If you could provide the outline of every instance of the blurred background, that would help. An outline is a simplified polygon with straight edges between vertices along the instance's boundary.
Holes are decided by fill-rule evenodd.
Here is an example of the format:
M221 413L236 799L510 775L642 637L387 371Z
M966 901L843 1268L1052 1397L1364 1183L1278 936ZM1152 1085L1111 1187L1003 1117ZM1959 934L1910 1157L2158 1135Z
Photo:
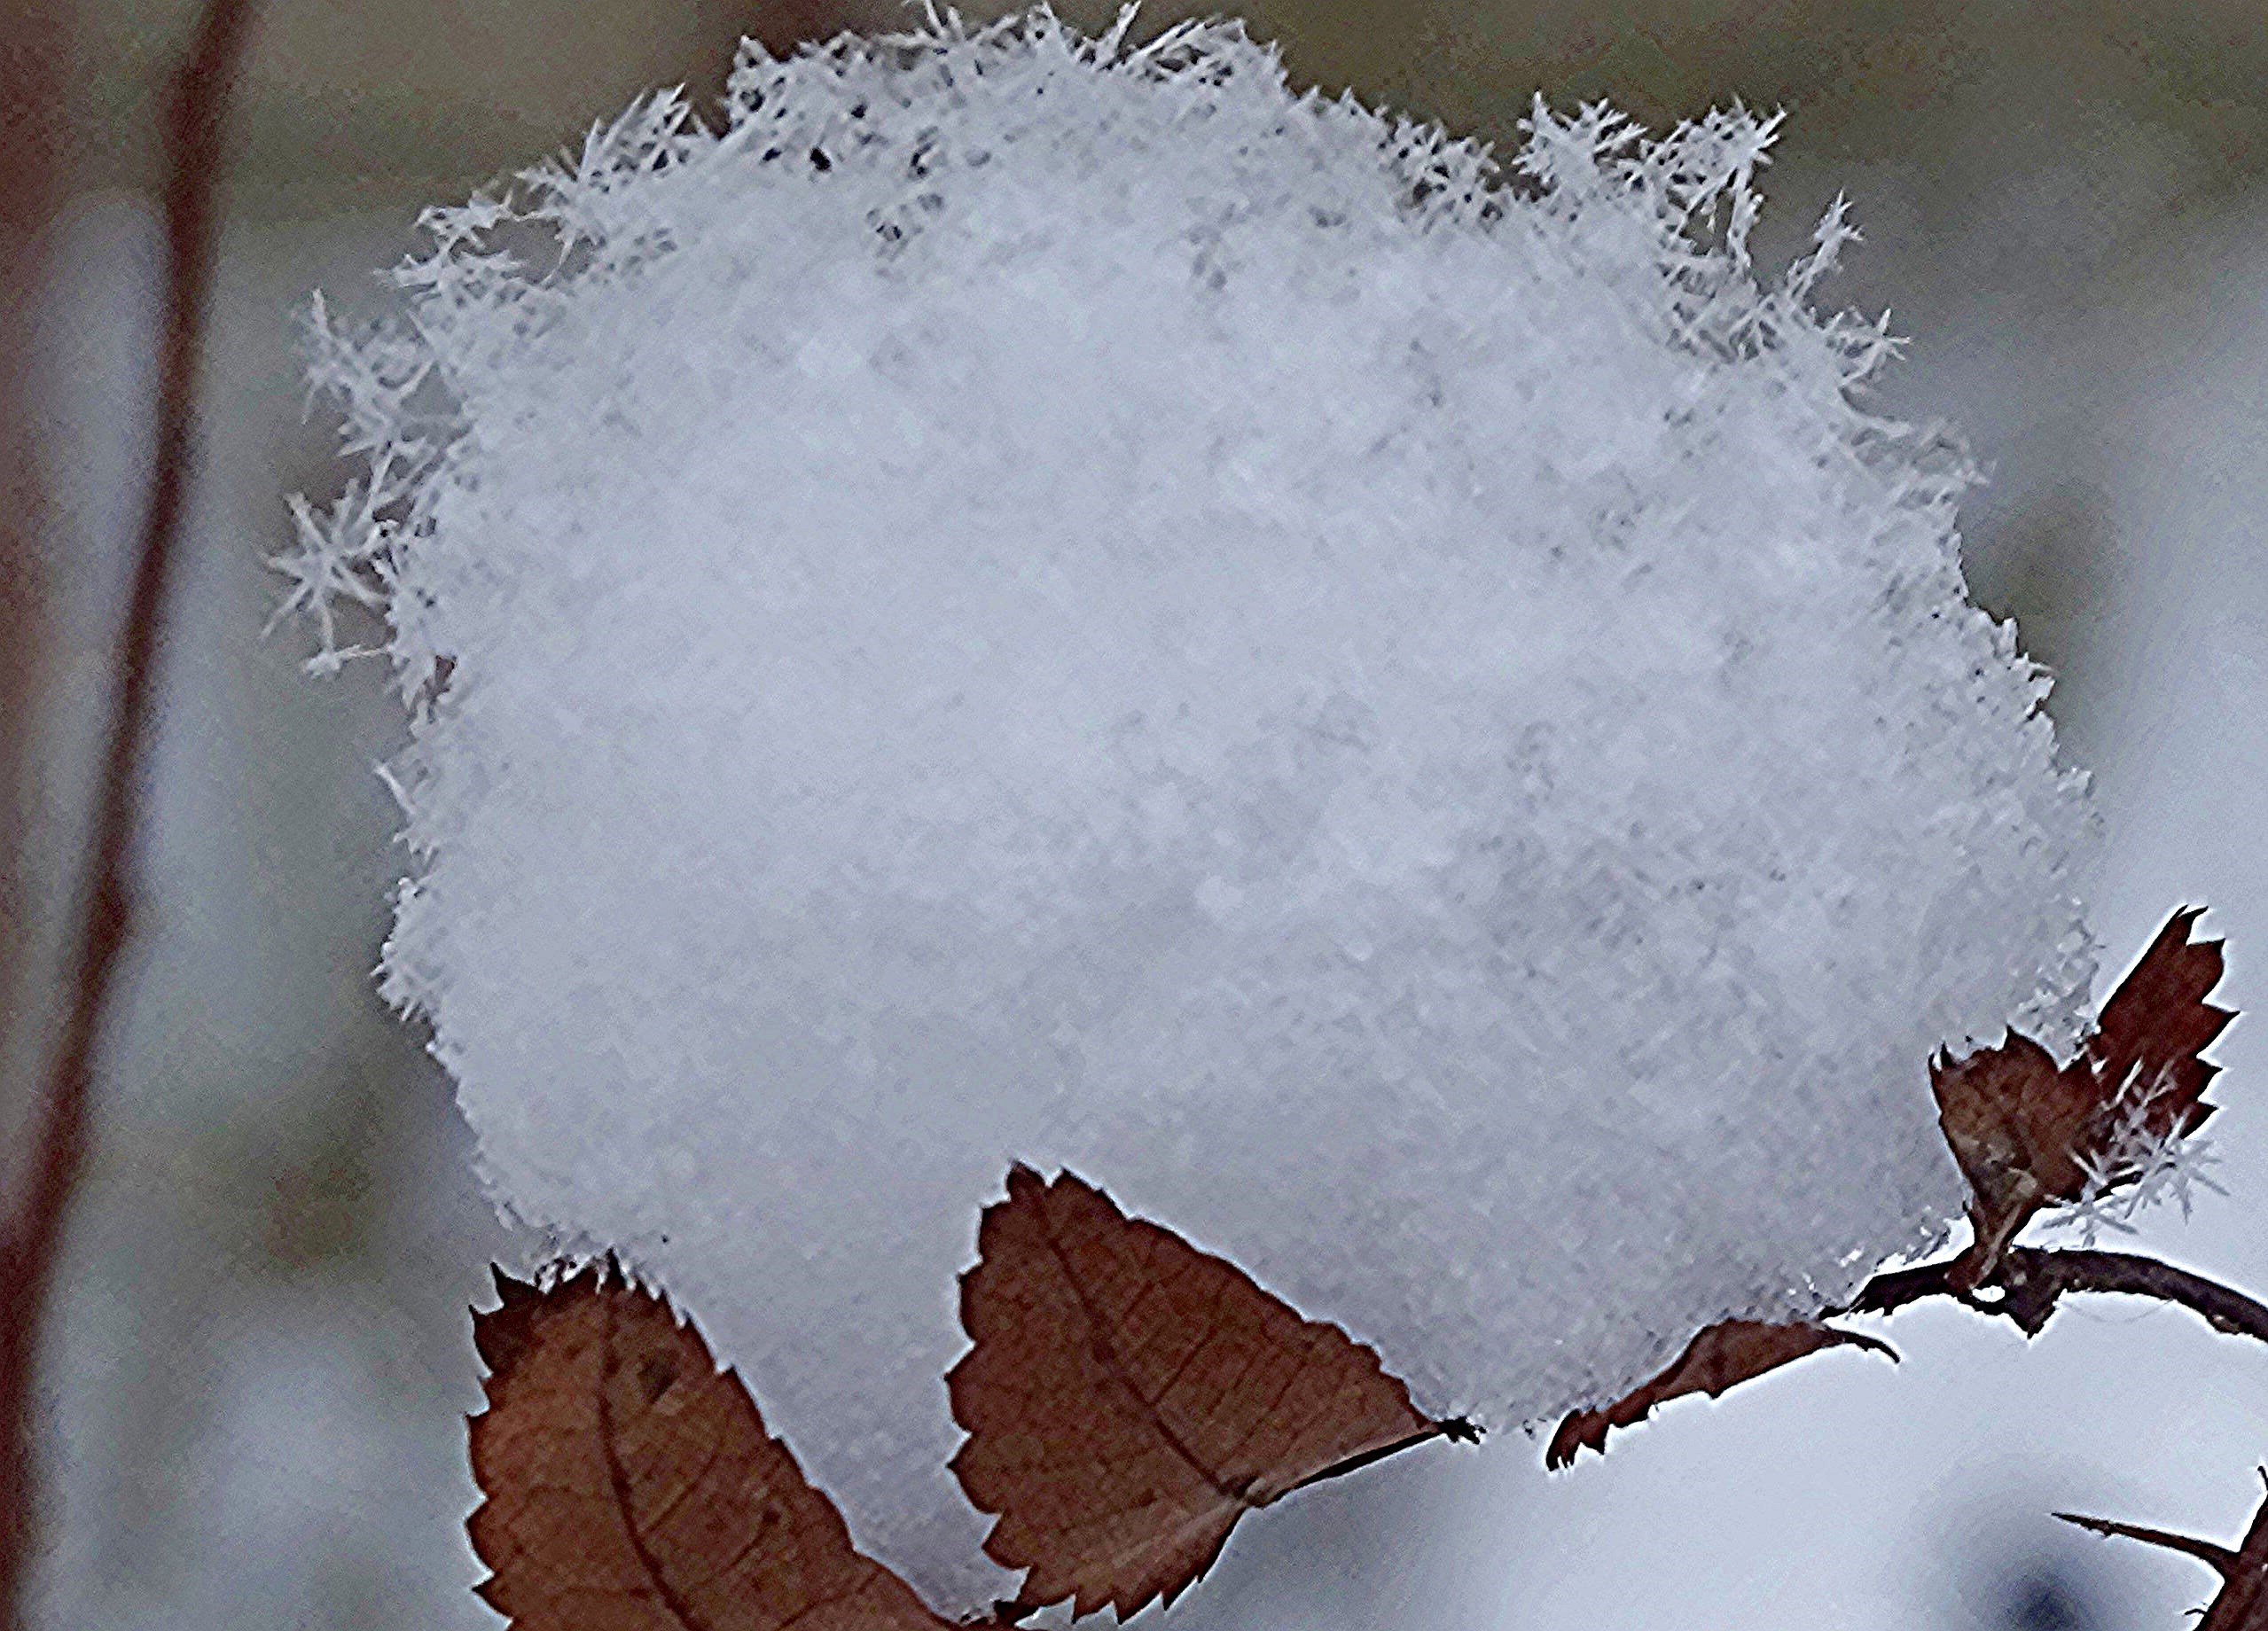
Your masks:
M231 176L192 532L166 662L145 924L99 1086L98 1126L45 1347L40 1561L30 1623L43 1627L478 1627L462 1418L480 1400L465 1312L503 1251L445 1081L370 985L400 855L375 766L402 729L379 663L309 679L301 629L266 634L289 492L336 490L329 425L307 414L292 324L315 286L350 310L379 298L367 274L411 248L414 213L550 152L656 83L714 101L733 48L909 20L883 0L270 0L251 65ZM1891 315L1909 353L1880 389L1889 410L1959 425L1992 475L1965 510L1972 586L2061 676L2051 707L2073 760L2095 770L2108 842L2089 895L2112 978L2175 904L2208 901L2234 950L2223 1001L2268 1006L2268 11L2236 0L1269 0L1232 8L1284 50L1292 74L1512 146L1530 97L1607 100L1657 126L1732 99L1788 110L1760 254L1784 260L1839 191L1866 235L1823 299ZM2047 1516L2077 1509L2233 1540L2253 1508L2268 1447L2268 1361L2174 1311L2105 1301L2069 1307L2038 1343L1951 1309L1918 1309L1890 1323L1904 1364L1831 1354L1713 1406L1691 1403L1557 1479L1525 1439L1407 1457L1249 1523L1173 1619L1188 1627L1944 1627L2071 1631L2180 1627L2212 1581L2186 1559L2080 1536ZM40 662L0 700L37 728L25 809L24 956L53 956L149 430L158 90L192 20L183 0L0 0L1 171L30 143L61 160L55 209L0 207L11 266L39 219L47 282L5 292L28 333L47 483L45 640L0 628L0 670ZM2147 1245L2257 1292L2268 1292L2268 1030L2254 1018L2223 1041L2216 1196L2141 1220ZM21 1059L0 1074L0 1135L21 1125Z

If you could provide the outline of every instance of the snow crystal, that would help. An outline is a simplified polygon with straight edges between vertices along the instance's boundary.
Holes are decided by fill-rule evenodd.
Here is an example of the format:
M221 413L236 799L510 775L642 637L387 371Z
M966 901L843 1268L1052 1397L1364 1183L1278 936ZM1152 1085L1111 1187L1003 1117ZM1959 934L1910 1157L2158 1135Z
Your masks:
M2144 1210L2170 1200L2178 1204L2186 1221L2191 1213L2196 1188L2227 1193L2206 1171L2219 1164L2210 1140L2184 1130L2180 1116L2169 1120L2155 1107L2179 1086L2170 1070L2146 1081L2138 1065L2111 1099L2113 1115L2103 1147L2078 1158L2085 1182L2078 1198L2048 1214L2046 1225L2076 1232L2085 1245L2092 1246L2105 1229L2123 1234L2137 1233L2131 1221Z
M1001 1588L944 1463L958 1441L940 1377L960 1350L954 1282L1012 1159L1069 1166L1377 1346L1428 1407L1524 1422L1619 1389L1717 1316L1815 1311L1891 1254L1937 1242L1962 1199L1926 1086L1928 1056L2021 1028L2068 1049L2093 961L2070 883L2090 818L2037 706L2045 682L1964 593L1952 512L1971 472L1956 442L1866 412L1863 386L1894 345L1878 325L1813 312L1809 296L1851 233L1839 207L1796 267L1768 277L1748 252L1770 124L1733 109L1655 140L1605 109L1535 113L1513 176L1439 131L1287 89L1273 54L1223 24L1091 40L1044 14L739 62L719 131L667 95L644 102L566 160L427 220L433 253L396 273L406 316L364 336L314 316L315 378L340 398L363 477L333 508L306 507L288 573L335 660L353 620L382 610L414 733L396 776L414 860L383 967L388 995L429 1019L502 1206L556 1239L615 1245L690 1306L866 1544L953 1609Z

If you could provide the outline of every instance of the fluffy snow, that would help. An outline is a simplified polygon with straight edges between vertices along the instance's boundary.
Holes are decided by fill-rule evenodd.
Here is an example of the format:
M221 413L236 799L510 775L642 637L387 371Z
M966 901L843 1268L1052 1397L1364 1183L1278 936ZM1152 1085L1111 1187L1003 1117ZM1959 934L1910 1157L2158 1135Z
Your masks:
M1427 1406L1522 1423L1617 1390L1718 1316L1817 1310L1891 1255L1939 1241L1961 1198L1925 1080L1928 1053L2021 1027L2068 1049L2093 964L2070 882L2090 831L2081 779L2057 763L2038 673L1964 593L1952 512L1971 471L1955 441L1869 415L1863 386L1892 347L1878 326L1814 313L1810 293L1851 231L1832 214L1811 257L1767 277L1747 251L1770 125L1735 109L1655 141L1604 109L1536 113L1514 176L1437 131L1287 90L1272 54L1226 25L1092 41L1044 14L740 63L718 132L667 96L641 104L570 160L429 218L433 254L399 270L403 320L355 336L316 316L314 378L338 397L363 477L281 563L337 660L356 603L383 613L414 739L395 766L412 857L383 974L455 1076L498 1203L556 1243L617 1246L688 1305L867 1545L952 1611L1002 1588L944 1463L958 1440L940 1378L961 1348L953 1284L1011 1159L1070 1166L1377 1346Z

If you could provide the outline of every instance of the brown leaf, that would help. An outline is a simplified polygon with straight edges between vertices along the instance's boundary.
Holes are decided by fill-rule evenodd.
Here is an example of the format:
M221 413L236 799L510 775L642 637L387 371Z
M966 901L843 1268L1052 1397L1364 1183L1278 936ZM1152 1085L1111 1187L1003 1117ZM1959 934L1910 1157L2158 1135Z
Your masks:
M1984 1277L2029 1219L2052 1199L2077 1199L2087 1179L2079 1154L2089 1147L2103 1104L2092 1072L2059 1070L2045 1050L2028 1037L2012 1032L2001 1046L1955 1061L1943 1052L1930 1062L1930 1074L1943 1133L1971 1191L1969 1213L1975 1241L1970 1259L1977 1280Z
M2100 1534L2134 1540L2191 1556L2214 1568L2223 1580L2222 1588L2194 1631L2268 1631L2268 1496L2264 1496L2240 1549L2233 1551L2213 1542L2115 1521L2058 1513L2057 1518Z
M943 1625L894 1572L855 1551L836 1507L806 1481L786 1445L770 1437L739 1377L717 1370L703 1340L656 1296L595 1265L545 1291L497 1273L503 1307L474 1316L475 1344L489 1370L487 1410L470 1422L473 1471L487 1498L467 1524L476 1552L495 1572L478 1591L521 1631L935 1631Z
M2212 1112L2200 1099L2218 1068L2198 1057L2235 1018L2234 1012L2205 1001L2225 971L2221 940L2189 942L2190 928L2204 909L2184 909L2175 912L2100 1011L2097 1034L2089 1039L2084 1050L2103 1094L2114 1096L2131 1078L2154 1093L2148 1101L2153 1132L2192 1132Z
M1733 1386L1818 1351L1848 1345L1898 1358L1889 1345L1866 1335L1810 1323L1776 1323L1732 1319L1703 1329L1670 1367L1609 1407L1570 1413L1561 1423L1546 1449L1545 1466L1556 1470L1571 1465L1582 1448L1603 1453L1609 1429L1634 1425L1663 1402L1696 1392L1717 1397Z
M2092 1172L2105 1170L2119 1124L2136 1106L2153 1136L2192 1133L2212 1112L2200 1097L2218 1069L2198 1057L2235 1016L2204 1001L2222 974L2221 941L2189 942L2188 933L2202 908L2176 911L2101 1011L2099 1024L2071 1064L2061 1069L2037 1042L2012 1032L2001 1046L1955 1061L1945 1052L1931 1061L1930 1073L1943 1132L1970 1190L1974 1244L1959 1266L1957 1290L1967 1291L1991 1276L2020 1231L2043 1206L2082 1198ZM2111 1173L2114 1186L2140 1174Z
M977 1265L962 1277L962 1321L974 1345L947 1377L955 1418L970 1435L951 1465L978 1508L998 1516L984 1549L1005 1567L1028 1570L1017 1604L1027 1611L1071 1597L1080 1616L1110 1604L1122 1619L1161 1596L1169 1603L1211 1566L1239 1518L1302 1487L1439 1436L1476 1437L1466 1423L1435 1423L1414 1409L1404 1385L1384 1373L1376 1354L1333 1325L1307 1321L1237 1268L1155 1224L1127 1218L1104 1193L1066 1173L1050 1183L1021 1166L1008 1175L1008 1198L983 1214Z

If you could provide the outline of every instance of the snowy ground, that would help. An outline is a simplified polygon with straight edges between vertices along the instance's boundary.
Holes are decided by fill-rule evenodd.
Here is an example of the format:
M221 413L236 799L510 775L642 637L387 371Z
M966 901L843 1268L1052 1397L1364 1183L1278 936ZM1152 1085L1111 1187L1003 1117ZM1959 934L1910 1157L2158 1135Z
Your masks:
M370 995L392 815L369 769L394 730L375 670L316 685L298 675L293 643L258 638L274 589L246 540L278 532L282 492L323 480L323 435L296 428L301 395L279 319L317 282L337 287L403 243L401 219L259 222L231 237L217 329L214 422L191 568L170 659L153 869L156 905L79 1229L52 1369L57 1506L41 1624L59 1627L475 1627L495 1621L469 1597L461 1416L478 1399L464 1316L495 1240L443 1084ZM1685 1405L1557 1479L1524 1440L1412 1456L1251 1523L1175 1619L1193 1627L2173 1627L2208 1591L2200 1570L2065 1531L2045 1515L2063 1508L2233 1536L2252 1507L2268 1432L2262 1362L2181 1314L2101 1304L2069 1309L2039 1343L1946 1310L1913 1311L1889 1325L1904 1364L1832 1354L1717 1406ZM2010 343L2006 314L1980 305L1919 345L1898 399L1951 410L2004 470L1980 548L2014 547L2058 495L2084 489L2101 545L2069 620L2074 753L2096 769L2108 844L2092 896L2095 927L2118 965L2178 902L2207 901L2234 949L2225 1000L2256 1009L2268 907L2256 816L2268 798L2268 564L2256 536L2268 489L2268 229L2232 217L2153 255L2122 308L2059 347ZM122 409L145 311L146 223L115 199L80 216L74 453L94 495L129 468L135 426ZM2242 1022L2223 1042L2218 1182L2193 1221L2151 1215L2146 1242L2242 1285L2268 1288L2268 1035ZM98 562L120 516L90 502L83 549ZM72 672L99 672L90 612Z

